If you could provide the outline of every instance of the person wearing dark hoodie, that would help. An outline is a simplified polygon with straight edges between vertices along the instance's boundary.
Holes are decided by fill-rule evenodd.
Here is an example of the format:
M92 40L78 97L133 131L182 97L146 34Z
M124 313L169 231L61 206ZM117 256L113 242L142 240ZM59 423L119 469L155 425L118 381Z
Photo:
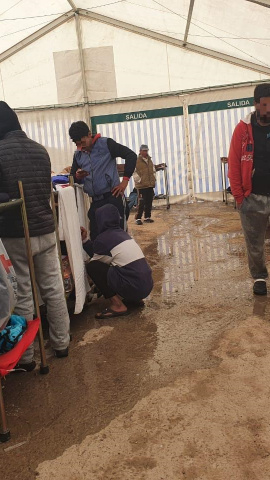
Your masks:
M86 266L88 274L105 298L110 300L110 307L97 314L95 318L102 319L116 317L126 315L129 313L125 303L138 303L149 295L152 290L153 286L152 272L139 245L124 231L120 228L120 216L117 208L113 205L108 204L103 206L96 210L96 220L98 228L98 234L94 242L87 239L85 230L82 228L82 233L83 245L85 250L92 259Z
M51 345L57 357L67 356L70 338L69 333L69 316L66 303L57 250L53 215L50 205L51 181L51 165L49 156L44 147L28 138L22 130L16 113L4 102L0 100L0 192L8 195L10 199L19 198L18 180L22 181L23 185L36 278L41 296L47 308L47 315ZM22 316L29 320L33 320L34 310L31 283L28 265L22 220L19 209L12 209L0 215L0 236L10 258L17 276L18 288L17 302L14 313ZM21 367L30 372L35 367L33 344L25 353L19 362Z

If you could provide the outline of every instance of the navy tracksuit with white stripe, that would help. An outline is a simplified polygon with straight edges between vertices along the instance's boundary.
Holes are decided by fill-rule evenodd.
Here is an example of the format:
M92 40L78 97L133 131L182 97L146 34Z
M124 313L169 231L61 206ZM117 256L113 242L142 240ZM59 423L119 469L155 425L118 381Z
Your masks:
M113 205L108 204L96 210L96 220L99 233L94 242L89 241L84 244L84 249L92 258L87 267L88 272L93 281L103 294L105 298L110 298L117 294L126 300L137 301L147 297L150 293L153 287L152 271L148 264L140 247L127 233L120 228L120 217L117 208Z

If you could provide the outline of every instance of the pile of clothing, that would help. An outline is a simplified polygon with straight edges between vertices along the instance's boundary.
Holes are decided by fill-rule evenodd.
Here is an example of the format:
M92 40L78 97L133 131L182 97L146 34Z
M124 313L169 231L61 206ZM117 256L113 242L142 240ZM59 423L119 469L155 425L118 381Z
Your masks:
M54 188L59 184L67 184L69 183L69 179L71 168L71 166L66 166L59 174L55 174L55 172L51 172L51 176L52 182Z

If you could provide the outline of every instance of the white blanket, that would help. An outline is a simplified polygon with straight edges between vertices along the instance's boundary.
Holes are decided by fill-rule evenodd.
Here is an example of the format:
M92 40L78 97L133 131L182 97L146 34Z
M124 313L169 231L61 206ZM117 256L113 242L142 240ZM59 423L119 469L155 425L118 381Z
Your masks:
M75 183L74 188L75 186L75 191L77 203L78 213L80 225L86 229L89 236L89 221L87 215L87 211L89 208L89 199L88 202L88 207L87 209L86 204L87 200L86 197L90 198L84 193L83 188L83 186ZM89 258L89 257L85 251L83 251L83 257L86 262Z
M57 186L58 194L59 216L59 232L60 240L65 240L69 259L75 285L76 301L74 314L78 314L82 311L85 301L86 295L90 288L87 278L83 256L83 251L80 230L80 224L76 202L74 187L65 187Z

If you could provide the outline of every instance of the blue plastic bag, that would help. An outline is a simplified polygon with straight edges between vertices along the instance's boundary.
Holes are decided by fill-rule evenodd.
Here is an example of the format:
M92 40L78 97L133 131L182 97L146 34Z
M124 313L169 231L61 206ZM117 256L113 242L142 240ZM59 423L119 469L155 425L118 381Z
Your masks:
M12 315L8 323L4 329L0 331L0 355L6 353L12 349L21 339L23 335L27 328L27 323L25 318L17 315Z

